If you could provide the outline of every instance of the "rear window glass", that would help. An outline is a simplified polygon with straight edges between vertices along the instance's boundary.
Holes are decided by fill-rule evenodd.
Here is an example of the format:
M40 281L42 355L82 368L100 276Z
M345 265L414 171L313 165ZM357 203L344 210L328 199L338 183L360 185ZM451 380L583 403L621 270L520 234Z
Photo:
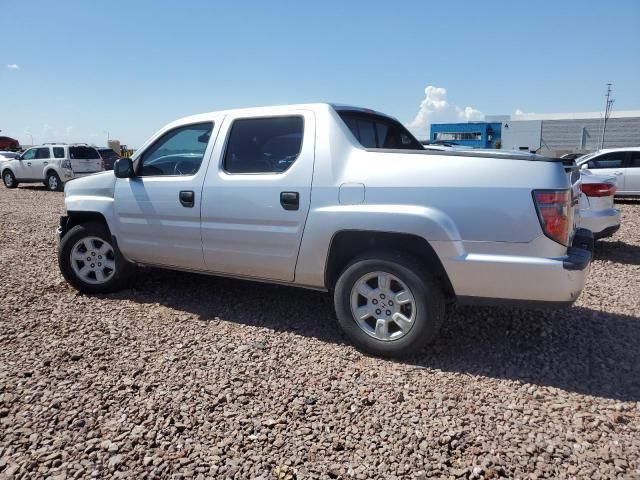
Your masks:
M55 159L56 158L64 158L64 148L62 147L53 147L53 151Z
M377 148L401 150L423 150L423 146L415 138L402 124L397 121L390 118L374 114L358 111L350 111L338 111L339 115L353 134L363 147L368 148Z
M84 146L77 146L73 147L69 147L69 154L71 159L99 159L101 158L95 148Z

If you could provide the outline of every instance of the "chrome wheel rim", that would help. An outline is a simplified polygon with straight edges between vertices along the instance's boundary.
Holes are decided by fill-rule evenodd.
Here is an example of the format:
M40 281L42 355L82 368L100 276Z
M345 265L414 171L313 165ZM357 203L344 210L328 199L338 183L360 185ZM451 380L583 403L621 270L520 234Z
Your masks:
M72 268L75 274L83 281L90 284L102 284L109 281L116 273L115 257L113 248L107 241L95 236L91 236L83 238L76 242L71 250L70 258Z
M58 186L58 180L56 176L54 175L50 175L48 180L49 188L52 190L57 190Z
M13 182L13 181L12 177L10 173L6 173L4 176L4 181L5 185L10 186L12 186Z
M407 335L415 323L416 313L416 304L415 297L405 283L394 275L387 272L377 271L368 273L354 283L351 293L351 311L356 324L368 335L380 341L390 341L397 340Z

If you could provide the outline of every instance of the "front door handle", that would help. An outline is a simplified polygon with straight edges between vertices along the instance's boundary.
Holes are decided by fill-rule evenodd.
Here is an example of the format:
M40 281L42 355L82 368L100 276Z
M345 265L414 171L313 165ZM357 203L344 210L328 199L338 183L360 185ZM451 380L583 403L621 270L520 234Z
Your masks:
M194 191L180 191L179 194L179 199L181 204L185 207L190 207L188 208L194 207L195 201L195 196Z
M620 171L617 171L613 173L616 175L621 175L624 173Z
M31 162L27 162L27 165L30 166L31 166Z
M282 206L285 210L299 210L299 192L281 192L280 197L280 202Z

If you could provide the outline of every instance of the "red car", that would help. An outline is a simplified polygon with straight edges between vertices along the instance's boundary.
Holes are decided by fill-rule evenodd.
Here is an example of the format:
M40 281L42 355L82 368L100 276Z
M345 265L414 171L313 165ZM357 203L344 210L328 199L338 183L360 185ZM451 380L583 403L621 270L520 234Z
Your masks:
M4 136L0 136L0 150L17 151L20 149L20 145L18 141L12 138Z

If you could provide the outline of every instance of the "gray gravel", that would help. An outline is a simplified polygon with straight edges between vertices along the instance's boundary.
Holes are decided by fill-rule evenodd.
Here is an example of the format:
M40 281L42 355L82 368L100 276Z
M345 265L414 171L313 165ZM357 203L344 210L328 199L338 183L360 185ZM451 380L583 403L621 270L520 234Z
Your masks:
M622 203L623 227L614 237L598 246L587 289L573 308L552 312L505 309L458 308L429 354L403 363L367 357L348 345L338 329L328 295L288 288L148 269L134 289L99 298L80 295L65 284L56 266L54 233L64 197L37 187L22 187L17 190L0 189L0 478L357 478L640 478L640 202Z

